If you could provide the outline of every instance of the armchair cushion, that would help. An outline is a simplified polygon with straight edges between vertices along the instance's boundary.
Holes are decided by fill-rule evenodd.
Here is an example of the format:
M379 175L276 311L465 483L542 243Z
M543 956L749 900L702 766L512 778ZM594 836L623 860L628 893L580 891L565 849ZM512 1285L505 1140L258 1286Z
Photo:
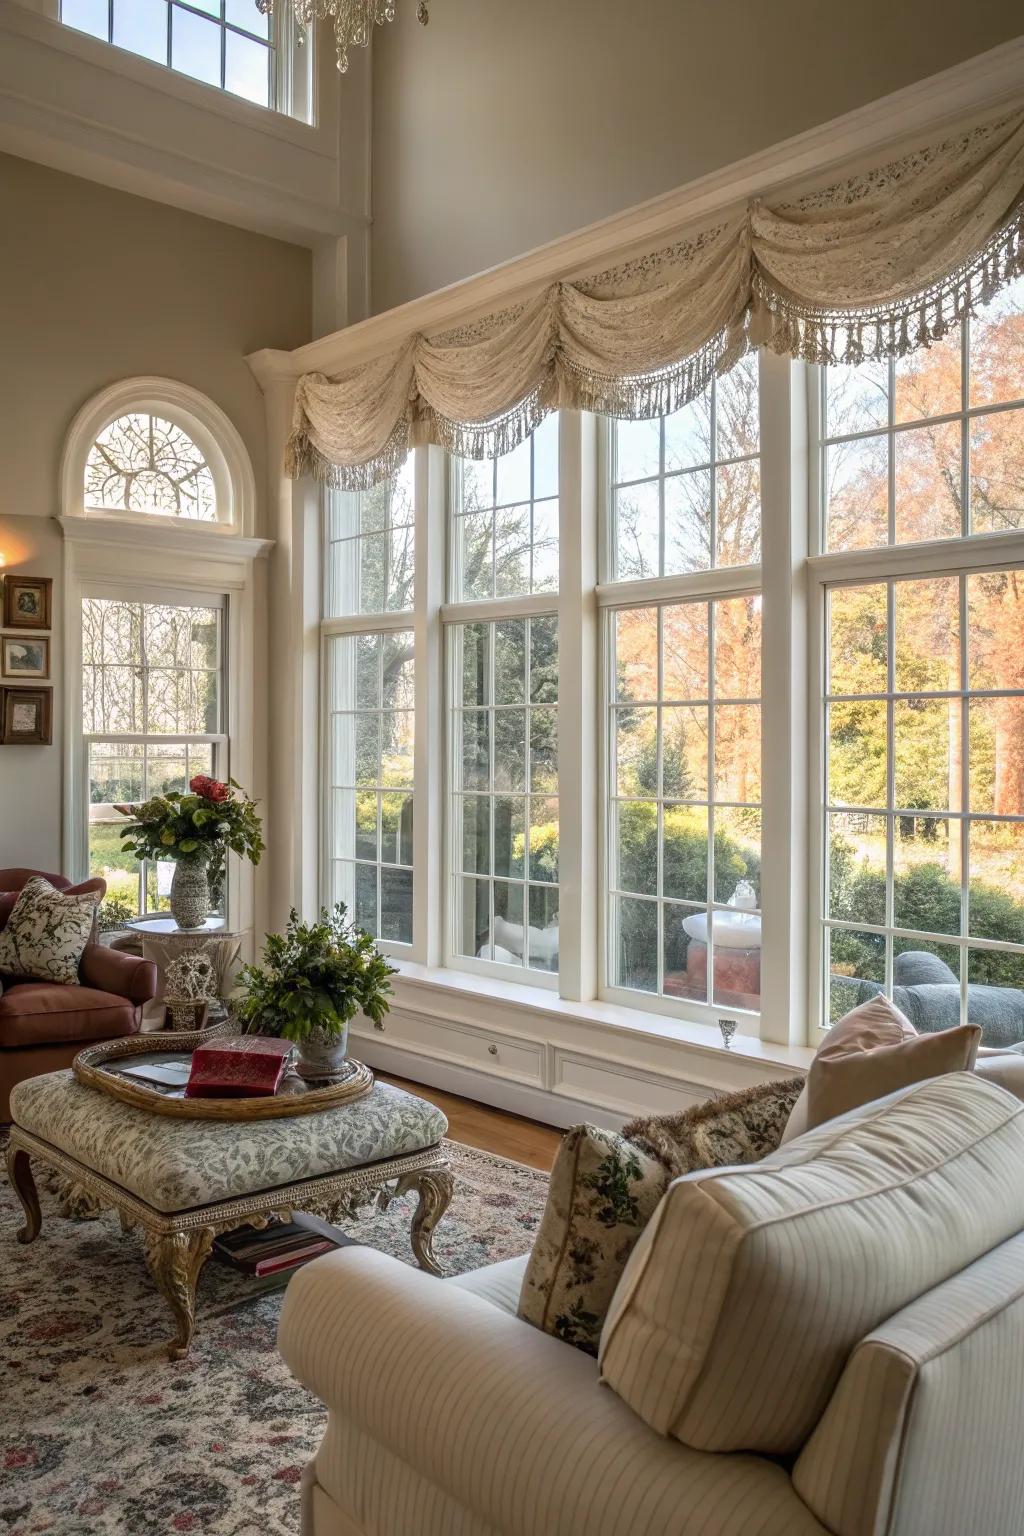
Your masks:
M70 987L40 982L9 983L0 1000L0 1050L117 1038L134 1033L137 1027L136 1006L125 998L85 986Z
M143 1005L157 996L157 967L153 962L97 944L89 944L84 951L79 970L81 984L127 999L136 1005Z
M457 1285L440 1281L369 1248L351 1247L314 1262L294 1274L285 1293L279 1344L297 1379L326 1403L332 1416L315 1464L317 1483L362 1532L413 1531L419 1536L490 1531L506 1536L618 1536L628 1529L655 1536L704 1531L715 1536L823 1536L824 1529L798 1498L783 1468L758 1458L716 1458L655 1435L612 1393L598 1390L595 1361Z
M33 876L23 887L0 935L0 974L64 985L79 985L78 969L83 953L92 933L100 892L95 890L80 894L58 891L42 876Z
M914 1086L818 1127L756 1165L696 1173L673 1181L629 1260L601 1338L602 1378L653 1428L704 1450L790 1455L800 1450L823 1412L852 1348L866 1333L922 1292L946 1279L1024 1226L1024 1104L972 1073L952 1073Z
M1019 1234L910 1304L856 1345L827 1409L794 1467L794 1484L801 1497L836 1536L871 1536L896 1529L907 1536L934 1536L940 1532L984 1532L986 1536L1019 1536L1024 1499L1024 1466L1019 1447L1020 1353L1024 1327L1024 1236Z

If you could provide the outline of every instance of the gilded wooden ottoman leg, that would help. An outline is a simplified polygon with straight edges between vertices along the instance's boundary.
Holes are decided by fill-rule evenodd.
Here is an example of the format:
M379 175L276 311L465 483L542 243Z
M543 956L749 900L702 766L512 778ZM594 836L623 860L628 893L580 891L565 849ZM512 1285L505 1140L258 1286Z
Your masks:
M146 1231L142 1237L148 1266L155 1282L171 1308L177 1325L176 1337L168 1346L168 1354L172 1360L185 1358L188 1354L195 1321L195 1298L198 1275L209 1254L215 1236L213 1228L206 1227L190 1232L163 1234Z
M435 1259L432 1248L433 1231L449 1205L454 1187L454 1179L450 1168L435 1167L424 1171L411 1173L399 1180L395 1193L396 1197L414 1189L418 1192L418 1204L412 1221L411 1242L414 1255L420 1267L437 1276L443 1273Z
M19 1198L25 1214L25 1224L17 1234L19 1243L30 1243L38 1235L41 1225L41 1210L28 1152L15 1144L8 1146L6 1159L9 1179Z

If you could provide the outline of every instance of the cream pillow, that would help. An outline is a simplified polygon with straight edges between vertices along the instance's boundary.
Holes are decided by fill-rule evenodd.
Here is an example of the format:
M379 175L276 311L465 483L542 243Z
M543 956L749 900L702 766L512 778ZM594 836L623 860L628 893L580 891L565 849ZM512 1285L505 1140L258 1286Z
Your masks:
M809 1129L917 1081L973 1068L981 1040L981 1028L970 1024L932 1034L918 1034L906 1016L881 993L846 1014L829 1030L812 1061L804 1089L783 1132L781 1144L785 1145Z
M791 1455L799 1451L824 1411L853 1347L878 1324L1024 1227L1024 1105L1000 1088L968 1072L924 1081L827 1123L757 1164L690 1174L673 1181L636 1246L610 1307L599 1353L602 1380L653 1428L699 1450Z
M100 895L98 890L83 895L57 891L43 876L33 876L25 884L0 935L0 972L10 976L65 985L79 985L78 970L82 955L90 939Z

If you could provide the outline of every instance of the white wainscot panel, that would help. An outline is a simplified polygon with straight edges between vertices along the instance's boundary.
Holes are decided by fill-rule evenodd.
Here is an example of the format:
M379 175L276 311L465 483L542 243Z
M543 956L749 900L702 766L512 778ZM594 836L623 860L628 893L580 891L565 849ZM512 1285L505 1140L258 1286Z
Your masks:
M552 1093L588 1103L616 1114L678 1113L707 1099L710 1093L706 1085L671 1078L580 1053L556 1049L553 1054L553 1070Z
M542 1042L453 1021L447 1021L396 1008L385 1017L383 1030L369 1032L370 1037L436 1062L447 1062L539 1087L544 1086L545 1048Z

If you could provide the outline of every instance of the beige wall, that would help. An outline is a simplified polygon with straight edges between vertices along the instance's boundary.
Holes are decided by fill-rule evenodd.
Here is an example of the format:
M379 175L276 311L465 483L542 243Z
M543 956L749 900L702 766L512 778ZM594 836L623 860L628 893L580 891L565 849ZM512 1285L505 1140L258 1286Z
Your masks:
M488 267L707 173L1006 41L1023 30L1020 0L869 0L842 6L809 0L598 0L436 0L427 28L417 25L411 4L375 38L373 154L373 309L380 311Z
M262 394L245 361L245 354L263 346L291 348L311 338L311 261L309 251L9 157L0 155L0 546L10 568L56 577L53 650L55 692L54 745L48 748L0 748L0 865L19 862L61 868L62 723L62 555L58 515L58 471L64 436L77 410L102 387L127 376L150 374L176 378L206 393L227 413L243 437L256 473L258 533L265 527L265 426Z

